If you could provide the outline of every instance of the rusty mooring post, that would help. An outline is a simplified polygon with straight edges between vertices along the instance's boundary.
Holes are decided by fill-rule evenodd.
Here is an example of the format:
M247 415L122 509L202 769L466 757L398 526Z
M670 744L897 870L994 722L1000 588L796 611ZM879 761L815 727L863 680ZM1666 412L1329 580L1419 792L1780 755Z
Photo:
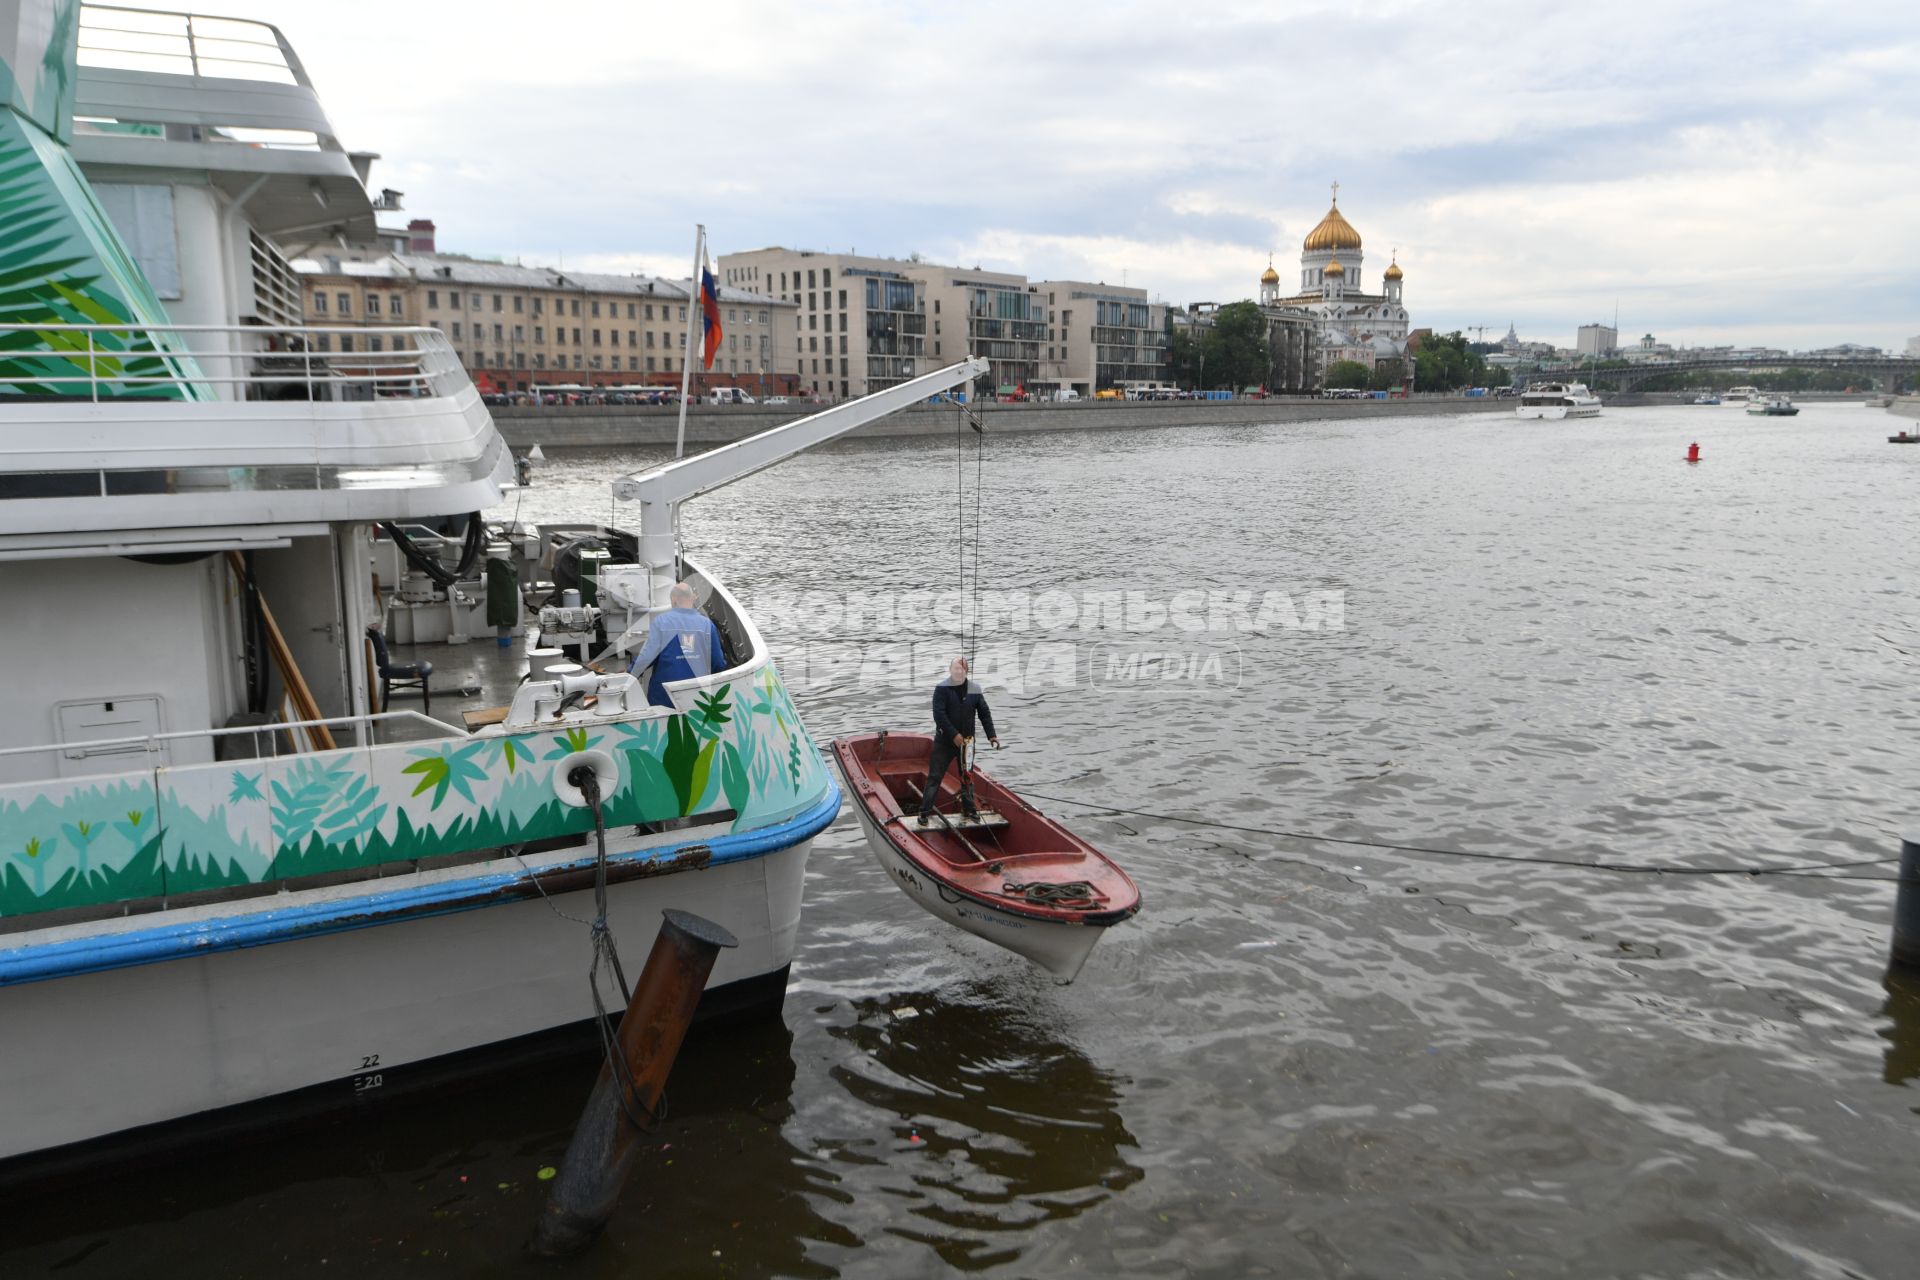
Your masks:
M720 949L737 946L737 940L723 927L690 913L669 909L618 1029L616 1040L631 1079L618 1080L614 1061L604 1062L556 1176L529 1246L537 1255L558 1256L574 1253L592 1243L610 1218L637 1151L643 1124L650 1129L665 1083Z
M1894 965L1920 971L1920 835L1902 841L1894 914L1891 956Z

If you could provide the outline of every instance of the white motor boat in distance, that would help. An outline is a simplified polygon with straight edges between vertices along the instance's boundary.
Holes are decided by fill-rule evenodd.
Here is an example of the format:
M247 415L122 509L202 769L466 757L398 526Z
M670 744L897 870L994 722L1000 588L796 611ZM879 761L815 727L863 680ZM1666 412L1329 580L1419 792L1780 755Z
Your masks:
M1516 415L1521 418L1557 420L1600 416L1601 402L1584 384L1551 382L1531 385L1522 394L1516 407Z

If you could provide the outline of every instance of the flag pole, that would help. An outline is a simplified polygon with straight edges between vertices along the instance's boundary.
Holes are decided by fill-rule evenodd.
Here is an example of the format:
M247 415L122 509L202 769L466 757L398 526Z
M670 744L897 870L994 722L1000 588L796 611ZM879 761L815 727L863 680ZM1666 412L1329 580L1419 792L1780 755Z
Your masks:
M705 233L704 224L697 224L696 240L688 296L688 319L683 361L683 373L676 440L675 459L683 457L691 365L695 347L693 342L696 320L701 311L700 301L701 273Z

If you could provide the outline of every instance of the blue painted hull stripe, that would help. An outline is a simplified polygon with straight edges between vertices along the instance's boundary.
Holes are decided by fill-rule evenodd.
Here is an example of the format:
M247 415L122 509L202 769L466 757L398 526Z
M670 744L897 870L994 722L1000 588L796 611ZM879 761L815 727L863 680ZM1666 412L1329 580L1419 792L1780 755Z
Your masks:
M502 900L491 895L527 884L531 878L523 871L487 874L315 904L259 912L238 917L169 924L137 931L70 939L0 951L0 987L202 955L500 905ZM830 825L840 808L841 790L830 773L825 793L808 808L775 826L722 835L678 845L612 856L611 865L669 860L696 844L712 850L707 867L753 859L797 845ZM590 867L595 859L584 857L540 869L542 874Z

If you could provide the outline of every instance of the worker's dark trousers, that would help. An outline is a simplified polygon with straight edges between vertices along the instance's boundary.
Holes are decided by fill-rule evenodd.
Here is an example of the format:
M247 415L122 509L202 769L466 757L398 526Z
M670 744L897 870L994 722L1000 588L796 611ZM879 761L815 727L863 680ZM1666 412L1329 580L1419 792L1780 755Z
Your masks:
M949 737L936 737L932 745L929 768L919 811L922 817L932 814L942 780L955 761L963 761L963 752ZM963 810L970 813L976 808L970 774L963 774L961 794Z

